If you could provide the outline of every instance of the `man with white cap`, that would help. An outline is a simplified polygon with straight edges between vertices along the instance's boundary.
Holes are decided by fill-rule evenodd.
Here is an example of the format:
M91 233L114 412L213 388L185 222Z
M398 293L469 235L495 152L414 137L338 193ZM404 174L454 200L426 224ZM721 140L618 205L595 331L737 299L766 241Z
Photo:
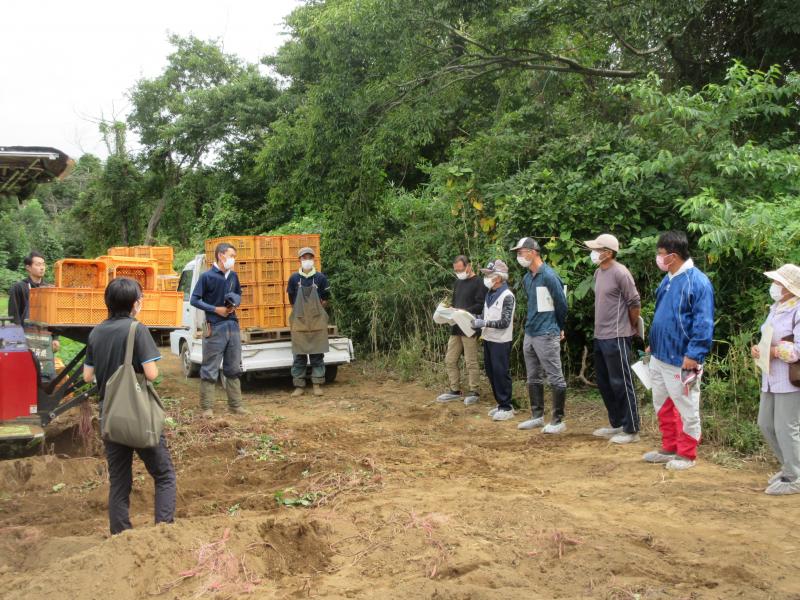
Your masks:
M315 268L315 251L309 247L303 247L298 253L301 269L291 275L287 284L287 293L292 309L290 324L292 332L292 350L294 357L291 371L295 388L292 397L302 396L306 386L306 377L309 361L311 368L311 377L315 396L323 395L322 386L325 382L326 368L324 362L324 355L328 350L328 315L326 310L330 296L330 287L327 277Z
M482 330L484 353L484 367L498 405L487 413L495 421L504 421L513 418L514 412L512 404L512 381L510 373L510 358L513 335L513 323L515 307L515 298L507 283L509 275L508 266L500 259L489 262L481 271L484 276L483 282L488 291L486 297L482 316L474 321L474 327Z
M563 338L567 307L567 303L563 284L559 276L542 259L540 246L532 237L521 238L511 250L516 252L518 263L528 270L523 278L523 286L527 294L528 302L523 349L527 374L527 384L532 414L531 418L519 424L518 429L531 429L544 426L543 433L556 434L566 431L564 419L566 392L566 381L563 374L560 352L560 343ZM549 424L544 425L544 382L545 376L551 386L553 397L552 416Z
M594 339L594 360L597 384L608 413L610 426L597 429L592 434L598 437L609 438L612 443L624 444L639 441L639 423L638 402L635 392L631 367L631 344L633 336L637 334L641 307L641 301L632 276L627 268L616 260L620 242L612 234L601 234L596 239L583 242L591 251L590 260L598 267L594 275L595 304Z

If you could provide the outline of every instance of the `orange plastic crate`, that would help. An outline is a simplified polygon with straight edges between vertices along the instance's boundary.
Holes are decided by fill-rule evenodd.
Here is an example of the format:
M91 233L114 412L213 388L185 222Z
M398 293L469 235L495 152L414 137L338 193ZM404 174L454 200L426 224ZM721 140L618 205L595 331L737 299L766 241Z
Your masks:
M311 247L315 252L316 257L319 258L320 254L320 234L304 234L302 235L288 235L282 237L282 255L284 260L291 259L298 259L298 251L304 247Z
M205 245L205 252L210 262L214 261L214 251L217 245L224 242L230 243L236 250L236 256L237 260L279 260L282 258L281 241L281 236L228 236L206 240Z
M265 283L261 284L242 284L242 299L241 304L248 306L265 306L282 305L284 302L284 291L283 284L279 283Z
M261 307L255 307L239 306L236 311L236 315L239 321L240 328L245 329L260 327L261 316L262 314Z
M284 327L285 319L285 313L283 304L276 306L268 306L262 307L261 326L265 328L280 328Z
M104 261L100 260L78 259L63 259L55 263L55 283L56 287L70 288L105 288L108 282L107 265Z
M30 320L52 324L73 325L96 324L108 318L108 311L104 301L104 289L83 289L51 287L53 288L35 288L30 290Z
M248 284L265 283L280 283L282 274L281 267L281 261L260 261L256 260L246 261L237 261L234 266L234 270L239 277L240 282L244 285Z
M288 282L288 280L292 274L298 272L300 269L300 263L299 259L288 259L283 261L283 269L282 278L284 282ZM315 258L314 262L316 270L321 272L321 262L319 258Z
M180 292L170 291L145 291L144 298L142 304L142 309L137 318L146 325L151 327L160 326L180 326L182 323L182 314L184 294Z
M117 256L130 256L130 247L110 247L107 252L108 255Z
M110 269L110 278L125 277L137 280L145 291L156 291L156 270L152 266L124 265L119 265Z
M240 325L241 329L264 328L268 329L279 328L283 328L285 323L284 308L283 304L278 306L240 306L236 312Z
M179 275L157 275L157 290L162 291L176 291L179 281Z

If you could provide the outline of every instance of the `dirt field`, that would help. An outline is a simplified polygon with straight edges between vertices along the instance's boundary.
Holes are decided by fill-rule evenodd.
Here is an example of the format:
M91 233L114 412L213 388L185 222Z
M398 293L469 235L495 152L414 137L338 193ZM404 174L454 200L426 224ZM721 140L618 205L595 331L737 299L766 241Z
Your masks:
M466 409L462 404L435 405L433 391L350 366L322 398L288 399L288 381L265 383L245 394L253 415L245 418L193 419L198 381L181 379L176 358L164 357L162 395L175 401L170 439L178 474L178 519L175 525L152 527L152 483L137 460L131 513L135 529L112 539L107 536L105 464L99 457L78 457L70 428L54 438L56 454L0 463L0 569L3 599L271 598L429 598L433 599L544 598L670 599L681 598L800 598L796 564L800 558L800 497L770 498L761 492L774 465L750 463L723 467L707 459L714 449L702 446L700 464L689 472L674 474L640 461L641 454L656 443L651 433L638 445L614 447L588 434L604 421L600 403L585 401L568 406L569 433L559 438L515 430L516 422L493 423L486 417L487 403Z

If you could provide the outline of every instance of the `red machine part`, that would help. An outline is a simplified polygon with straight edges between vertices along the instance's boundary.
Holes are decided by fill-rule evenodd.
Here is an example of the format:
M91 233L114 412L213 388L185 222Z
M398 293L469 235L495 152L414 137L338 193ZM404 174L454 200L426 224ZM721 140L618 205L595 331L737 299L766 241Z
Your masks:
M38 402L37 397L37 372L33 356L28 348L23 329L16 325L4 323L0 328L0 421L9 421L22 417L30 417L36 414Z

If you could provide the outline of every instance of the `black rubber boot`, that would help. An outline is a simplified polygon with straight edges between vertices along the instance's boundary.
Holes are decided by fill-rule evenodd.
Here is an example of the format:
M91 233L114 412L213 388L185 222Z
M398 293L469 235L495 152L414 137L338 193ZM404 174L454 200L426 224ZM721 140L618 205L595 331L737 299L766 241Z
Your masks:
M527 385L529 397L532 417L533 419L542 418L544 414L544 388L543 384L531 384Z
M565 414L566 388L555 388L552 390L553 400L553 407L551 424L557 424L563 421Z

